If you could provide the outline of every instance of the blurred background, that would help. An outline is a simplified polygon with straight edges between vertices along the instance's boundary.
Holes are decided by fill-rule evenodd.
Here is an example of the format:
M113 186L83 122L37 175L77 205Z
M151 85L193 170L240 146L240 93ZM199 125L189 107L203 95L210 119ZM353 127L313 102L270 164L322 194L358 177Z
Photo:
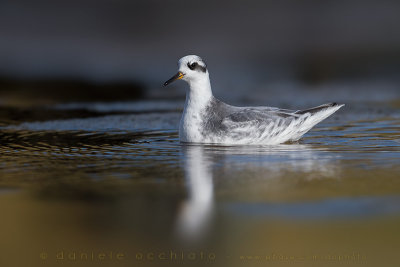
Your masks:
M335 83L335 92L327 91L338 98L329 101L347 100L355 91L376 94L376 98L391 98L399 91L400 43L400 3L396 1L359 0L341 1L294 0L276 1L184 1L72 0L46 1L2 0L0 4L0 89L2 101L21 103L23 97L40 101L100 100L135 99L139 97L178 98L184 95L183 84L176 84L167 89L162 88L162 83L175 73L177 59L188 54L198 54L208 63L215 94L235 104L246 102L290 102L293 92L302 89L321 89Z

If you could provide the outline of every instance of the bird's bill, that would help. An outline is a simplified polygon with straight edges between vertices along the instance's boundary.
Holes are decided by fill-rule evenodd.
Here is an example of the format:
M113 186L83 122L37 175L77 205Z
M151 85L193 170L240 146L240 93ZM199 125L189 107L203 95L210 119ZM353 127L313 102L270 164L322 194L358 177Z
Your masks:
M184 75L182 72L178 72L177 74L172 77L164 83L164 86L166 86L176 80L182 79Z

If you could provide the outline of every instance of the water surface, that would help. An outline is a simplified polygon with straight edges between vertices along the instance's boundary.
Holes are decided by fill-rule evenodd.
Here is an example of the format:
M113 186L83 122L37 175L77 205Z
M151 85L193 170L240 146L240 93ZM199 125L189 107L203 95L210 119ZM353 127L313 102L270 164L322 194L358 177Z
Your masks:
M184 261L199 264L241 266L258 264L275 266L317 266L334 265L395 266L399 261L394 252L400 241L400 111L398 106L389 103L348 105L333 116L316 127L297 143L274 146L235 146L189 145L179 143L177 129L182 101L142 101L129 103L73 103L48 107L47 112L64 112L63 119L40 120L19 118L12 120L2 118L0 157L0 204L2 212L1 229L1 251L8 256L1 259L2 265L22 265L111 266L122 266L174 264ZM97 112L96 116L67 116L76 109ZM108 255L106 260L87 259L80 254L104 253ZM115 258L119 252L125 256L119 260Z

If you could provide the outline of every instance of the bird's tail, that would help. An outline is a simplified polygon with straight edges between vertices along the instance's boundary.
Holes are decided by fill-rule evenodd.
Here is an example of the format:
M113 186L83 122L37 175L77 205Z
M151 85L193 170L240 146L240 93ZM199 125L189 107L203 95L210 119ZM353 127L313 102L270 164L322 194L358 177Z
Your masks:
M325 104L315 107L309 109L301 110L296 111L295 114L302 114L311 113L312 115L319 112L323 110L338 107L332 113L339 109L340 107L344 106L344 104L340 104L340 105L336 103L328 103L326 104Z
M320 122L328 117L334 113L339 109L344 106L344 104L330 103L329 104L325 104L320 106L304 110L301 110L294 113L297 114L304 115L300 117L300 118L304 120L299 126L299 130L297 134L290 139L292 141L296 141L313 127ZM302 117L304 116L307 116L303 118Z

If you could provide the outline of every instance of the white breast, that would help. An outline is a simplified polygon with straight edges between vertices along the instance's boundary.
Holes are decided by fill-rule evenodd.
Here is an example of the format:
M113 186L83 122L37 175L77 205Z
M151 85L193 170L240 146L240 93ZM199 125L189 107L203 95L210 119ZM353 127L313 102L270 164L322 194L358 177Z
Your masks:
M199 142L197 143L203 142L202 128L202 121L198 112L193 111L193 110L186 107L185 108L184 112L181 118L179 130L179 138L181 142Z

